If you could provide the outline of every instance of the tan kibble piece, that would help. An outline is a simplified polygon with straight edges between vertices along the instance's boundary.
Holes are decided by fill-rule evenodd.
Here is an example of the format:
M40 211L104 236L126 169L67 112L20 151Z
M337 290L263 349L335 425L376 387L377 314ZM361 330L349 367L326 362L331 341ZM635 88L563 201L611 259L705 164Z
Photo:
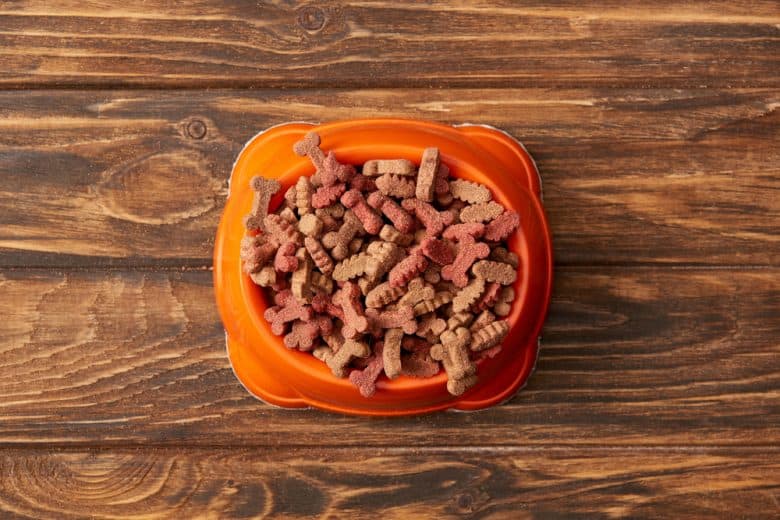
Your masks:
M259 229L264 230L265 220L268 213L268 208L271 197L282 187L276 179L269 179L259 176L255 176L250 181L250 187L254 192L251 212L244 218L244 224L246 228L252 230Z
M415 305L413 309L416 317L433 311L444 305L453 301L453 297L451 293L447 292L438 292L432 300L423 301Z
M327 294L332 294L334 287L334 283L332 278L314 270L311 275L311 284L312 288L316 289L320 292Z
M325 215L338 219L342 218L344 216L345 210L344 206L338 202L323 208L319 208L314 211L316 215L321 218Z
M491 194L487 187L473 182L462 179L457 179L450 182L450 189L453 196L458 199L471 204L485 203L491 201Z
M499 294L498 298L493 307L493 312L498 316L504 317L510 314L511 308L511 304L515 298L515 293L513 287L504 287Z
M375 183L378 190L385 195L400 198L409 198L415 196L416 187L414 179L396 175L388 174L384 174L376 179Z
M349 243L348 247L349 253L353 255L361 251L365 241L361 238L353 238Z
M435 296L435 292L433 288L425 283L423 279L418 277L411 280L407 285L405 293L399 303L403 304L414 305L423 301L432 300Z
M415 195L419 199L430 203L433 199L435 188L436 178L440 163L439 150L436 148L426 148L422 154L421 163L417 177Z
M435 284L441 281L440 270L439 266L434 264L429 266L423 273L423 277L426 282L433 284Z
M333 261L325 249L320 242L320 241L315 238L308 236L304 240L305 247L314 263L321 272L326 275L330 275L333 271L334 267Z
M475 222L484 223L492 220L502 214L504 210L503 206L491 200L490 202L475 204L465 207L461 210L459 215L460 221L466 223Z
M344 345L345 339L339 330L334 330L331 334L322 336L323 340L332 352L336 352Z
M299 248L295 255L298 260L298 267L292 274L290 284L291 291L297 300L301 301L305 301L309 299L311 291L311 284L312 262L305 248Z
M345 281L365 274L372 256L367 253L359 253L343 260L336 265L333 271L333 279L337 281Z
M296 188L294 184L286 190L284 194L284 198L286 202L291 208L295 207L296 201Z
M515 268L517 268L519 264L519 260L518 256L514 253L509 251L503 247L497 247L493 248L489 257L492 260L509 264Z
M363 175L374 177L386 174L405 176L413 176L416 172L416 165L410 161L403 159L393 159L387 160L379 159L366 161L363 166Z
M328 347L322 347L315 349L314 354L317 358L325 362L331 370L334 376L341 378L346 377L346 369L350 362L355 358L366 358L370 353L370 349L366 343L359 341L349 339L344 341L340 348L334 353L332 349Z
M509 264L500 262L484 260L481 260L473 264L472 269L473 274L477 277L482 278L489 282L496 282L502 285L508 285L514 283L517 277L517 272L515 268Z
M414 243L416 244L420 244L428 235L427 230L423 229L418 229L414 234Z
M278 246L290 242L300 244L302 237L300 233L293 224L284 219L280 216L276 214L270 214L265 217L264 222L270 242Z
M327 233L322 237L322 242L325 247L330 250L332 257L336 260L343 260L349 255L349 243L362 228L362 224L358 218L350 211L344 212L344 220L337 231Z
M459 291L453 299L453 303L452 308L455 313L466 311L482 294L485 288L485 280L481 278L475 278L464 287L464 288Z
M402 287L392 287L389 282L384 282L371 289L366 295L366 306L370 308L381 308L395 301L402 296L407 291Z
M414 237L410 234L405 234L401 232L393 226L389 224L385 224L380 231L379 236L382 240L394 243L403 246L407 246L412 243Z
M443 331L447 329L447 322L440 318L434 313L430 313L419 317L418 326L415 332L415 334L422 337L427 337L430 333L434 339L439 336Z
M295 204L299 216L302 216L311 212L312 212L312 207L311 200L313 189L309 178L305 176L298 177L296 184L296 191Z
M507 335L509 331L509 325L507 321L503 320L497 320L487 325L480 329L474 331L471 341L470 347L472 351L479 351L488 349L499 344Z
M379 278L386 273L406 255L406 251L392 242L378 241L374 241L369 244L366 251L371 257L371 261L366 269L366 274L370 279L378 282Z
M459 327L468 327L471 323L474 318L473 313L467 312L459 312L454 314L448 319L447 323L447 327L449 330L453 330Z
M477 317L473 322L469 328L472 333L482 328L495 321L496 319L494 314L488 310L483 310Z
M401 342L404 333L401 328L392 328L386 330L384 337L384 346L383 353L384 371L388 378L393 379L400 375L401 369L401 358L400 356Z
M276 283L276 270L271 266L267 266L262 268L259 272L253 273L250 274L250 278L258 285L262 287L269 287Z
M448 376L447 389L453 395L460 395L477 381L473 377L477 369L469 358L467 346L471 337L470 333L465 327L460 327L452 331L444 331L440 337L441 343L433 346L430 352L431 357L435 360L441 361Z
M308 213L303 215L298 223L298 227L299 231L308 237L319 238L323 228L323 221L313 213Z
M297 225L298 223L298 219L293 210L289 207L285 207L278 213L282 218L286 220L292 224Z

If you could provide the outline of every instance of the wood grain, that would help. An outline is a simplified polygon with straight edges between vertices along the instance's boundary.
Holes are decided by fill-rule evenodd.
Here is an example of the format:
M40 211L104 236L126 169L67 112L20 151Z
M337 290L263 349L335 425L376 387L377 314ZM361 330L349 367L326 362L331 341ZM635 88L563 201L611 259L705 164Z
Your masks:
M565 450L495 450L455 451L364 450L360 465L353 464L353 450L227 451L179 450L87 451L45 453L11 450L0 453L0 510L4 517L78 519L88 512L89 518L238 518L275 517L294 518L363 518L380 515L384 518L541 518L582 516L602 518L654 518L679 515L688 518L714 518L726 511L741 518L776 518L780 510L780 462L776 451L717 450L695 451L592 450L576 452Z
M549 2L416 2L290 2L220 1L176 2L132 0L107 6L104 2L24 0L3 3L0 13L0 84L7 87L76 86L234 86L253 87L349 86L397 87L418 86L635 86L639 87L778 86L780 8L775 1L657 2L644 6L629 6L617 1L564 1L550 7Z
M780 91L771 89L723 90L516 89L456 90L210 91L95 91L83 92L37 91L0 92L0 266L210 266L214 233L226 192L226 178L242 145L260 129L289 120L326 120L365 116L416 117L454 123L465 121L498 125L524 141L536 159L543 178L546 207L553 231L556 261L562 265L669 263L779 265L780 247Z
M0 445L108 445L407 446L682 445L777 445L780 441L780 319L780 272L776 269L560 268L550 314L544 333L540 361L528 387L507 404L474 414L441 414L407 419L365 420L309 411L280 410L261 404L249 396L234 378L225 355L223 330L214 309L210 271L161 272L153 271L5 271L0 281L2 326L0 330Z

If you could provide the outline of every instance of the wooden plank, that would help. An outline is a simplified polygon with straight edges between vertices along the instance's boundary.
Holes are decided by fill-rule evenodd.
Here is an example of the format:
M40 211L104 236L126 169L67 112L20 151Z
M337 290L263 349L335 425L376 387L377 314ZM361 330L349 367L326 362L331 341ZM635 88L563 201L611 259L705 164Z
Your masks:
M23 91L0 94L0 266L209 265L215 229L226 192L226 179L239 148L260 129L289 120L325 120L367 116L393 116L491 124L505 129L524 141L537 160L544 182L545 202L553 230L556 260L563 265L663 262L778 265L780 261L780 112L780 90L627 90L605 89L550 90L542 89L481 90L235 91Z
M704 518L721 517L725 512L740 518L776 518L779 512L780 464L777 451L728 450L685 451L603 450L545 450L411 451L361 450L361 464L355 464L355 451L314 449L277 451L171 450L47 452L15 450L0 452L0 510L4 517L78 519L88 510L90 518L168 518L174 510L177 517L240 518L270 517L299 518L364 518L377 515L387 518L459 518L464 516L519 519L581 516L647 518L667 517Z
M543 338L541 357L528 387L506 405L471 414L444 413L416 418L371 421L304 410L280 410L254 401L236 381L226 360L223 331L214 307L210 271L107 271L7 271L2 274L0 310L4 324L0 329L0 444L223 445L387 446L564 445L778 445L780 441L780 319L780 273L777 269L559 268L554 297Z
M636 86L641 87L778 86L780 6L772 0L689 2L660 1L644 6L628 6L618 1L565 1L551 7L548 2L455 2L375 1L302 5L288 2L221 1L177 2L131 0L110 7L99 1L67 1L23 0L4 6L0 13L0 56L3 72L0 84L7 87L70 86L249 86L253 87L346 86L378 87L437 86Z

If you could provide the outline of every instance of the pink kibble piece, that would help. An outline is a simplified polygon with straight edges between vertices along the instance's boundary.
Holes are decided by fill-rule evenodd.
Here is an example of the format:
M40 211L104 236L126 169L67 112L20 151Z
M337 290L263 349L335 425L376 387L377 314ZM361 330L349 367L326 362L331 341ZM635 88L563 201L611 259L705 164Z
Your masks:
M344 183L340 183L336 184L332 184L327 186L323 185L316 190L312 196L311 200L313 208L323 208L333 205L343 195L346 190L346 187Z
M462 223L449 226L443 233L443 237L450 240L461 241L464 236L469 236L475 239L481 237L485 230L485 225L481 223Z
M391 269L388 278L390 285L394 287L402 287L407 285L407 283L427 268L428 262L418 247L411 251L409 255Z
M374 191L367 197L367 202L370 206L383 213L401 233L409 233L415 230L415 225L413 217L397 203L385 195L378 191Z
M297 245L293 242L287 242L278 248L274 261L274 269L279 272L288 273L295 271L298 266L298 260L295 256L297 249Z
M373 353L366 361L364 370L354 370L350 373L349 378L350 382L357 387L363 397L370 397L376 392L376 381L381 374L384 368L383 357L383 342L379 341L374 344Z
M455 252L449 243L432 237L427 237L420 243L420 249L425 256L434 262L440 265L446 265L452 263L455 258Z
M276 300L278 304L267 309L264 314L265 319L271 324L272 333L278 336L284 334L285 324L294 320L309 321L313 315L311 307L302 303L295 298L289 289L278 293Z
M430 204L415 198L402 200L402 207L406 210L414 213L418 219L422 222L427 234L431 236L437 236L443 231L444 227L450 225L454 219L454 215L448 211L439 212Z
M470 235L464 235L460 243L460 247L457 255L453 263L443 267L441 271L441 275L443 279L452 281L457 287L464 288L469 282L467 272L476 260L485 258L490 254L490 249L488 245L481 242L477 243Z
M484 236L485 240L496 241L505 240L517 227L520 221L519 216L516 212L507 210L492 221L486 226Z
M360 191L352 189L342 195L341 202L345 207L350 208L362 224L366 232L373 235L378 234L383 225L382 219L367 203Z

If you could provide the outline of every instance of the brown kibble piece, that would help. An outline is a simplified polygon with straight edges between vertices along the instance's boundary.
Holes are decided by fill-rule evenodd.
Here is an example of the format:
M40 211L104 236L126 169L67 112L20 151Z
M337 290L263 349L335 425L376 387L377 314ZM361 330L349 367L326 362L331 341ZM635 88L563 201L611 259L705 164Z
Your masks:
M299 231L308 237L319 238L323 227L323 221L313 213L307 213L306 215L302 216L298 224Z
M369 254L364 252L353 255L343 260L336 265L333 271L333 278L337 281L344 281L352 279L365 274L370 262L371 258Z
M397 300L405 293L405 289L402 287L392 287L389 282L384 282L371 289L366 295L366 306L370 308L381 308Z
M262 268L259 272L251 273L250 278L258 285L262 287L269 287L277 283L276 270L271 266L267 266Z
M383 358L384 370L388 378L393 379L400 375L401 369L401 359L400 355L401 343L404 331L400 328L390 328L385 331L384 340Z
M362 225L353 212L349 211L344 213L344 220L338 231L326 233L323 237L322 242L325 247L330 250L332 257L336 260L342 260L346 258L349 253L349 244L356 234L362 229Z
M492 308L495 314L502 317L509 315L511 308L511 304L515 297L514 289L510 286L506 287L502 288L497 301Z
M379 236L382 240L394 243L401 246L407 246L412 243L414 235L402 233L397 229L391 225L385 224L380 231Z
M441 368L439 362L431 358L427 350L410 353L412 354L402 356L401 361L402 367L401 374L411 377L420 378L428 378L438 374Z
M423 276L424 280L429 283L434 284L438 283L441 279L440 273L440 269L436 266L432 265L428 265L430 266L424 271Z
M472 334L476 331L482 328L495 321L496 321L495 315L488 310L483 310L472 323L470 327Z
M298 268L292 273L291 280L291 289L294 296L301 301L309 300L311 291L311 284L312 262L305 248L299 248L295 255L298 260Z
M441 202L440 197L448 194L451 198L449 180L450 171L446 164L440 162L436 175L434 192L437 196L437 201Z
M420 166L417 177L415 194L418 199L427 202L432 202L436 186L436 179L438 172L440 163L439 152L438 148L426 148L423 153Z
M357 284L350 282L346 282L342 288L337 292L333 298L333 302L342 308L344 315L342 333L346 338L353 338L359 333L365 332L368 328L368 321L364 314L363 307L360 301L361 292Z
M514 253L509 251L503 247L496 247L491 249L491 253L489 257L492 260L509 264L510 265L515 268L517 268L519 264L519 260L518 256Z
M470 347L472 351L481 351L497 345L506 337L509 331L509 325L507 321L503 320L498 320L492 322L485 326L479 329L475 329L472 339Z
M293 210L289 207L285 207L278 213L281 217L289 222L294 225L298 225L298 219Z
M378 190L385 195L405 199L415 196L416 186L414 179L390 174L386 174L377 178L375 183Z
M374 329L401 328L406 334L412 334L416 331L417 326L411 306L400 306L393 310L369 308L366 311L366 316L369 320L369 326Z
M464 312L478 299L485 289L485 281L480 278L475 278L467 285L456 294L452 301L453 303L452 308L455 313Z
M332 278L320 272L314 271L311 274L311 287L321 293L328 294L328 295L332 293L334 288L334 283Z
M308 132L303 139L294 144L293 149L296 154L300 156L308 156L308 157L317 170L321 170L323 167L325 156L319 146L321 142L320 136L315 132Z
M432 300L428 300L422 301L414 306L414 315L418 316L432 312L442 306L453 301L453 297L451 293L447 292L438 292Z
M254 193L251 212L244 218L244 224L247 229L254 230L264 230L264 224L265 218L268 213L268 208L271 197L278 192L281 187L280 183L274 179L269 179L259 176L254 176L250 181L250 186Z
M264 221L270 243L280 246L288 242L292 242L297 244L301 244L301 235L295 226L277 214L270 214L265 217Z
M433 312L420 317L415 334L422 337L427 337L430 333L434 338L439 336L443 331L447 329L447 322L436 316Z
M331 370L334 376L341 378L346 376L347 365L355 358L364 358L370 355L370 349L365 342L358 341L347 338L335 354L329 347L324 347L314 350L315 356L324 361Z
M454 313L448 320L447 323L447 327L449 330L453 330L459 327L467 327L471 324L474 319L473 313L464 311Z
M240 245L240 257L243 263L242 268L245 273L253 273L258 271L262 268L274 257L276 250L276 246L270 242L266 242L264 236L259 235L257 236L246 236L242 238Z
M435 296L435 292L433 288L425 283L421 278L413 278L407 285L405 293L400 300L399 303L403 304L414 305L423 301L432 300Z
M414 163L405 159L379 159L377 160L369 160L364 163L362 171L363 175L375 177L387 174L406 176L413 176L416 172L416 167Z
M304 240L305 247L314 263L321 272L326 275L330 275L333 271L334 267L333 261L320 242L320 241L314 238L307 236Z
M445 331L440 338L442 343L432 346L430 353L431 357L442 362L448 377L447 388L452 395L461 395L464 391L475 383L477 379L470 377L475 374L476 368L469 358L467 346L471 336L470 332L465 327L460 327L452 331Z
M312 203L311 199L313 190L309 178L305 176L298 177L296 184L296 192L295 204L299 216L302 216L312 212Z
M487 187L477 183L462 179L457 179L450 181L450 191L454 197L468 203L472 204L485 203L491 201L491 194Z
M504 207L496 202L490 200L490 202L475 204L464 207L460 212L460 221L464 223L476 222L483 223L491 221L503 213Z
M475 276L483 278L489 282L496 282L502 285L509 285L515 282L517 276L517 272L515 268L509 264L486 260L482 260L474 263L472 267L472 272Z

